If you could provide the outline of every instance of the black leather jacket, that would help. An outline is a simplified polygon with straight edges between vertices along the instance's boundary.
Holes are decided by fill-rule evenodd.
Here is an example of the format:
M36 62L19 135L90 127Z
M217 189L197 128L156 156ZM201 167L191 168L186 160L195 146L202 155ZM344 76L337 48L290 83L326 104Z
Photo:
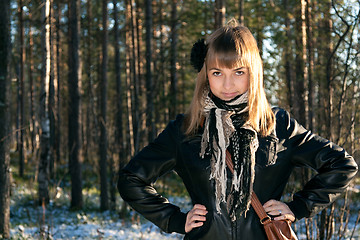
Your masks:
M118 188L123 199L138 212L161 228L164 232L175 232L184 233L186 215L179 208L157 193L152 186L156 179L167 172L174 170L181 177L194 204L200 204L205 205L208 211L205 224L185 235L185 239L266 239L265 233L254 210L250 208L246 215L240 217L234 222L230 221L225 204L222 205L222 215L216 212L213 182L209 181L210 167L210 160L199 158L201 134L190 137L184 136L182 131L183 115L178 115L155 140L134 157L120 173ZM315 169L317 173L304 187L301 191L295 193L291 202L287 203L297 218L310 217L325 207L343 192L357 172L357 165L353 158L340 147L308 131L291 118L287 112L275 107L276 123L276 130L270 135L266 137L259 137L259 147L256 154L254 189L262 204L271 199L279 200L293 168L297 166L305 166Z

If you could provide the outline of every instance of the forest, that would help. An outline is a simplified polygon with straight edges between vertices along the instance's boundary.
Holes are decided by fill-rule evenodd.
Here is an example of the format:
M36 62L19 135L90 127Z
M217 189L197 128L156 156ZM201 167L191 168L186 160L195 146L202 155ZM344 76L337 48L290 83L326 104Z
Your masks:
M193 44L233 18L249 28L255 37L263 59L265 89L271 105L284 108L307 129L340 145L360 163L360 23L360 0L115 0L0 0L0 239L181 239L181 236L165 234L134 212L121 198L116 187L118 171L140 150L155 138L177 114L186 112L192 97L197 72L190 64L190 52ZM300 239L360 239L360 180L357 176L353 183L339 199L314 217L296 222L294 227ZM156 184L158 191L188 209L190 201L179 177L172 172L162 177ZM313 171L294 171L287 187L287 199L312 176Z

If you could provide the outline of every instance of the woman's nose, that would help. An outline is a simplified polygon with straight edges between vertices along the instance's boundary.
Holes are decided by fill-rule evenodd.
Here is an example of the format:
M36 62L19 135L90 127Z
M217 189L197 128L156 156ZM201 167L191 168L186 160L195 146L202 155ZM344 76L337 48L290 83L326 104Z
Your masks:
M223 85L224 89L230 89L234 86L234 82L232 77L230 76L225 76L224 79Z

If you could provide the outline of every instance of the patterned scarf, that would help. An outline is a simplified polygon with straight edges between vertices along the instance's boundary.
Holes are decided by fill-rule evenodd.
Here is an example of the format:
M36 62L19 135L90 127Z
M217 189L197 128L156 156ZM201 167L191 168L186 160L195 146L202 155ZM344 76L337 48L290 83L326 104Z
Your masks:
M258 145L257 132L247 123L248 115L248 92L238 96L233 99L228 101L224 101L216 97L210 92L206 91L204 94L205 102L205 106L204 110L205 118L204 130L202 138L200 155L203 159L206 155L211 157L211 169L210 180L214 179L215 183L216 207L218 213L221 213L220 202L226 203L229 214L234 222L238 211L240 216L249 209L250 203L250 199L253 187L255 162L255 155ZM226 196L227 181L226 154L227 149L230 151L234 165L234 173L232 177L231 186L228 196Z

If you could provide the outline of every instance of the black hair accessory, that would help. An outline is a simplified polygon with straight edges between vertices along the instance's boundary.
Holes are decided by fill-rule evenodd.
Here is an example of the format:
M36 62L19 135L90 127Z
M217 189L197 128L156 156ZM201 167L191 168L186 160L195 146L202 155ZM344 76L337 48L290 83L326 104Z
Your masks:
M207 47L204 39L199 39L195 44L194 42L191 52L191 59L190 57L191 65L199 72L200 72L203 66L207 52Z

